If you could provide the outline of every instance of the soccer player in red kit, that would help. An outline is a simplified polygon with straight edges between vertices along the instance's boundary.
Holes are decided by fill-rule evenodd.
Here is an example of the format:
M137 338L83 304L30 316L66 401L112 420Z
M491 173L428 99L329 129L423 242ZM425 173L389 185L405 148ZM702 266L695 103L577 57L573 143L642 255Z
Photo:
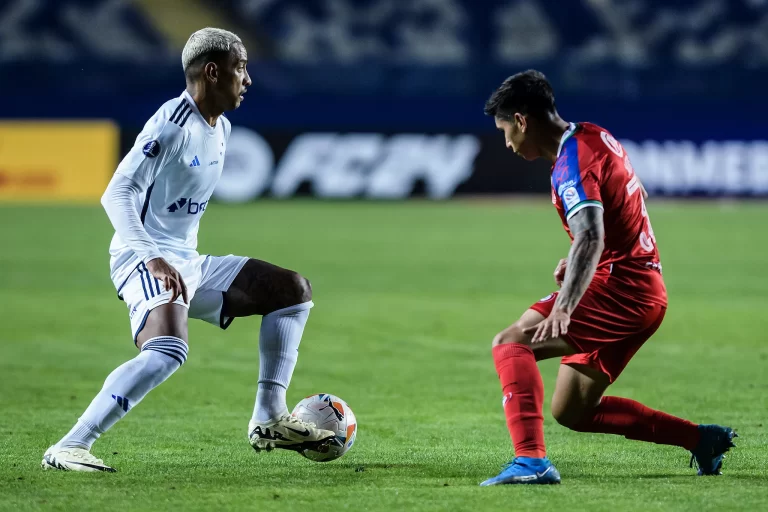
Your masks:
M591 123L568 123L558 116L551 86L542 73L531 70L507 78L485 104L485 113L494 117L497 128L505 133L506 145L526 160L541 158L551 161L552 200L572 243L567 259L560 260L555 270L555 280L561 289L531 306L519 320L493 338L492 354L502 387L504 409L516 456L499 474L480 485L528 483L533 484L560 483L560 475L546 454L543 431L543 385L536 361L561 356L562 360L551 405L553 416L562 425L576 431L623 435L629 439L679 446L692 452L700 475L719 475L724 454L733 446L734 430L717 425L700 425L647 407L630 399L603 395L642 345L660 327L667 308L667 297L657 245L644 202L645 191L635 174L625 149L608 131Z

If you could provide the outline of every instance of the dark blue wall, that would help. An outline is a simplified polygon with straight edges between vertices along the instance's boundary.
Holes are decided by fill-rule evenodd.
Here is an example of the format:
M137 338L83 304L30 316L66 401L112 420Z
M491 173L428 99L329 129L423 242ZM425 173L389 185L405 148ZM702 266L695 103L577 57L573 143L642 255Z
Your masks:
M260 43L251 53L250 73L255 81L241 109L229 116L236 123L267 130L490 131L493 124L481 114L484 101L505 76L532 66L545 71L553 83L561 112L567 119L596 121L622 137L689 140L762 139L768 106L763 98L768 87L768 39L759 35L768 22L768 4L741 0L639 0L632 2L605 0L600 11L594 2L549 0L444 0L422 3L410 0L337 0L337 11L329 10L327 1L295 0L256 4L240 0L210 3L233 21L236 29ZM0 118L112 118L125 127L139 128L158 106L184 89L179 48L172 48L137 7L128 2L107 10L102 0L41 0L18 18L17 26L0 34ZM0 1L0 19L19 7L23 0ZM616 31L616 20L627 29Z

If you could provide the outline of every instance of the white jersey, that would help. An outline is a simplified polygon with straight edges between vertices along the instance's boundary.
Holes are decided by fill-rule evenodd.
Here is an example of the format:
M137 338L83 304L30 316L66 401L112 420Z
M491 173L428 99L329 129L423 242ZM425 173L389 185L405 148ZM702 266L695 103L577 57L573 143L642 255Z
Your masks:
M131 149L118 166L116 173L131 179L142 191L135 205L145 229L168 262L197 258L197 236L200 220L222 172L227 141L231 130L230 122L221 115L213 128L204 120L191 96L185 90L180 97L168 101L148 120ZM126 279L142 261L116 232L110 246L110 268L113 282L118 283Z

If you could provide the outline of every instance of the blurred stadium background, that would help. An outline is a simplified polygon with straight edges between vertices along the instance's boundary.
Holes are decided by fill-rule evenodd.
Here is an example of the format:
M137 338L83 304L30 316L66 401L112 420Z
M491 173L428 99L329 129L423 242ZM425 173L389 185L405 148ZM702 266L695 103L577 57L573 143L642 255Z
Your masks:
M547 181L536 176L534 168L507 154L490 121L482 115L483 101L505 76L531 66L543 70L553 82L562 114L568 120L588 120L605 126L624 142L647 188L654 195L761 196L768 194L768 149L764 125L768 104L763 100L768 81L768 2L764 0L582 0L562 3L555 0L5 0L0 3L0 73L4 98L2 139L14 141L0 147L0 198L97 198L115 164L156 107L183 89L179 52L190 33L203 26L222 26L242 35L248 46L253 85L242 108L228 115L236 128L228 149L225 177L217 193L218 200L247 201L266 196L291 196L400 198L415 195L443 198L466 194L547 193ZM56 148L55 157L34 147Z
M768 218L768 0L0 0L0 510L62 509L285 510L289 508L381 510L520 510L764 510L768 410L765 222ZM134 356L126 312L109 280L107 248L112 229L98 201L116 166L150 115L184 88L180 51L190 33L207 25L232 29L248 44L252 85L241 108L228 114L233 124L223 177L200 229L200 251L252 255L299 271L313 281L315 301L288 401L319 392L337 393L351 405L361 423L358 443L341 461L321 466L284 452L257 458L243 438L256 386L258 320L238 320L226 332L198 321L190 324L191 352L186 366L94 445L94 453L119 469L118 475L61 475L40 472L40 456L75 422L111 369ZM565 120L601 123L623 142L651 197L648 205L662 256L671 305L664 324L610 391L700 422L722 422L739 428L739 448L729 453L723 480L695 479L684 451L640 444L615 437L577 434L555 424L545 404L546 442L565 482L561 489L480 489L476 484L495 473L511 452L489 347L492 336L554 287L550 273L569 245L550 201L546 163L527 164L511 153L482 110L485 99L506 76L532 66L548 73ZM557 361L541 363L547 397L553 389Z

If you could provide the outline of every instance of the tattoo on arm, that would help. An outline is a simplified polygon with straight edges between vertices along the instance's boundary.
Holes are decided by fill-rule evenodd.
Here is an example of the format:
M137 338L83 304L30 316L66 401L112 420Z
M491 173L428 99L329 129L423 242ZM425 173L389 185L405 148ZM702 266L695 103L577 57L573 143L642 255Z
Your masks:
M604 236L603 213L602 208L590 206L582 209L573 215L568 221L569 227L574 238L568 257L567 269L561 289L554 308L565 310L568 314L572 313L588 287L595 273L601 255L604 248Z

